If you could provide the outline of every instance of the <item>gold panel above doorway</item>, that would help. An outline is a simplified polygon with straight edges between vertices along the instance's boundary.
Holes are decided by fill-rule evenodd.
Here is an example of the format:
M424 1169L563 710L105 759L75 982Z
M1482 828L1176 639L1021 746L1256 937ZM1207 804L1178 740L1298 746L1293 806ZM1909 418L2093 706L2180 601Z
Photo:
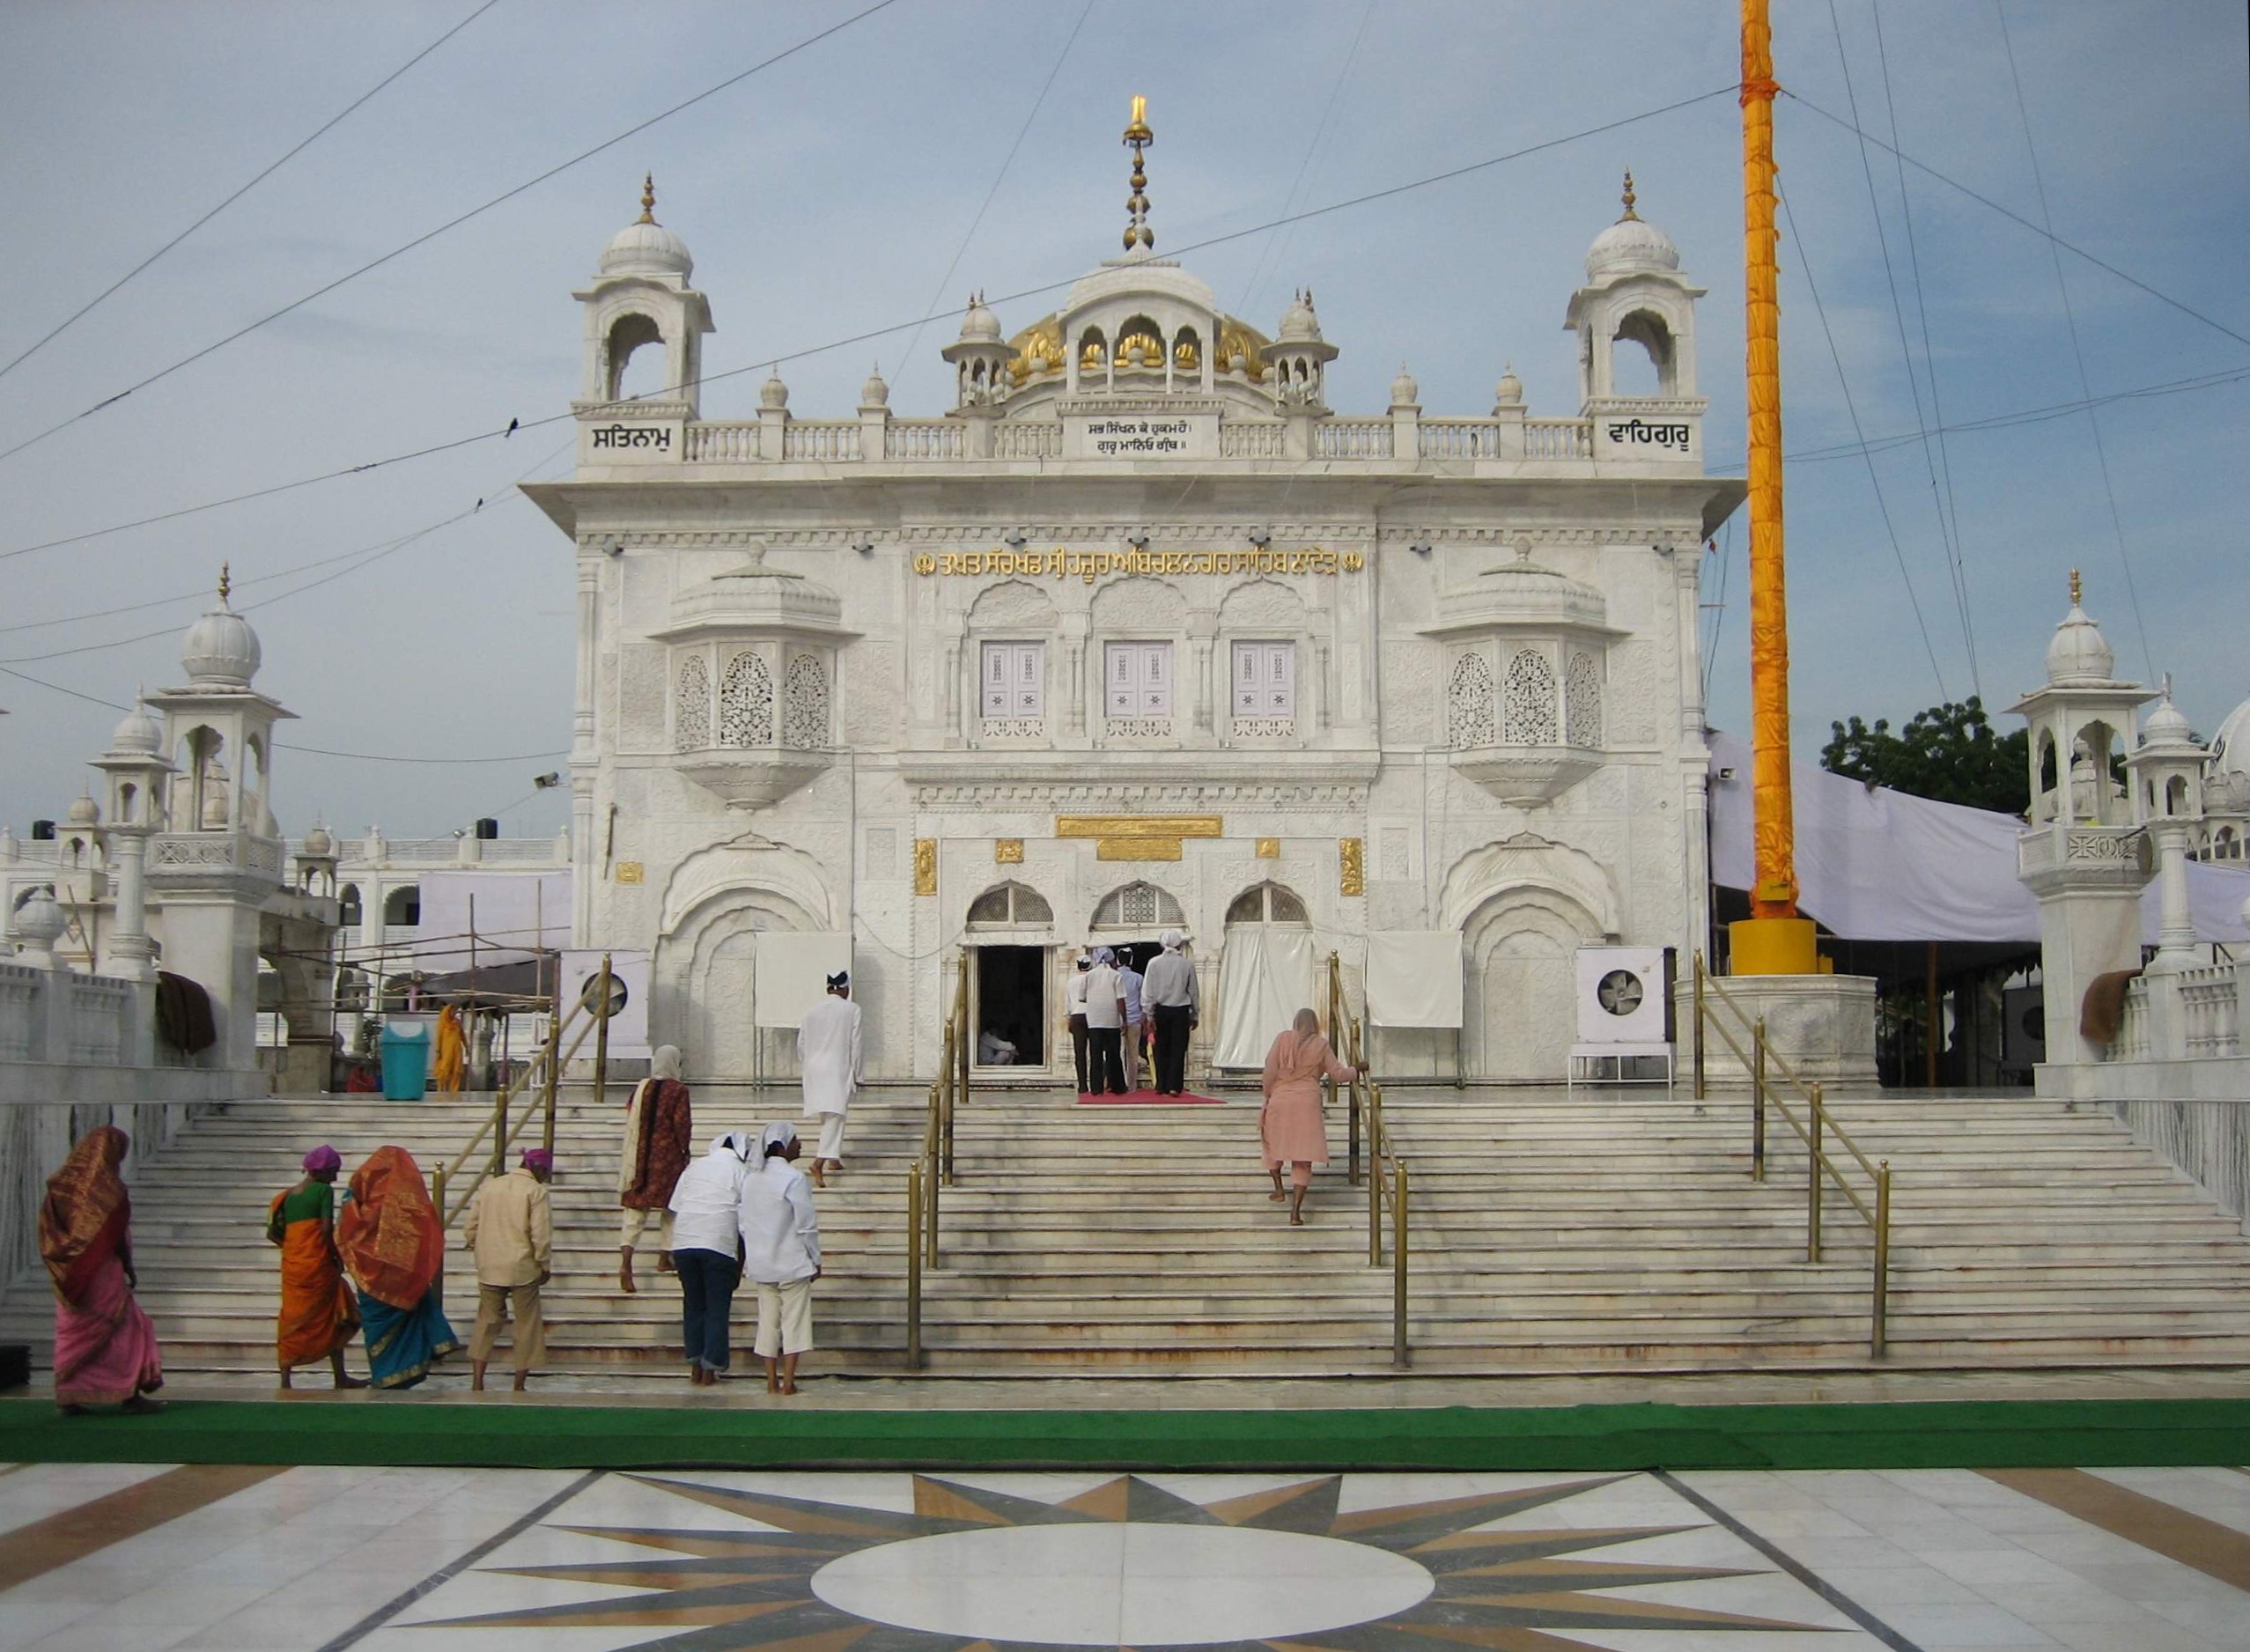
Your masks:
M1059 815L1055 818L1057 838L1095 838L1097 860L1179 861L1183 857L1183 840L1189 837L1213 839L1223 837L1223 817L1215 815Z

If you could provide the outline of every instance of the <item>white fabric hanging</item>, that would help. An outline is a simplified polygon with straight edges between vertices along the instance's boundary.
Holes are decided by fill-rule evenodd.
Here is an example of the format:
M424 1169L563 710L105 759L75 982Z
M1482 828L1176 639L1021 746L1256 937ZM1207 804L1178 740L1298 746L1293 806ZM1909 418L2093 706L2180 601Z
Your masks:
M1372 1024L1384 1027L1454 1029L1462 1025L1464 1001L1461 933L1457 930L1370 932L1367 936L1366 962L1363 975L1368 1018Z
M1310 931L1289 926L1238 925L1227 927L1219 969L1219 1022L1212 1064L1221 1068L1261 1068L1274 1036L1289 1027L1297 1009L1309 1006L1318 1008L1314 997L1314 949Z
M796 1029L808 1010L826 998L826 977L850 970L852 958L852 936L845 933L779 932L760 932L756 938L754 992L755 1021L757 1026Z
M2017 844L2024 824L2012 815L1922 799L1797 763L1792 769L1796 867L1803 911L1846 940L2036 943L2041 940L2038 902L2018 875ZM1752 753L1746 741L1718 736L1712 741L1712 878L1722 887L1747 890L1753 877ZM2192 862L2187 868L2191 908L2199 940L2224 942L2250 940L2241 906L2250 893L2250 872ZM2153 879L2142 896L2143 941L2154 944L2159 925L2161 891ZM1736 771L1731 780L1718 778L1724 767Z

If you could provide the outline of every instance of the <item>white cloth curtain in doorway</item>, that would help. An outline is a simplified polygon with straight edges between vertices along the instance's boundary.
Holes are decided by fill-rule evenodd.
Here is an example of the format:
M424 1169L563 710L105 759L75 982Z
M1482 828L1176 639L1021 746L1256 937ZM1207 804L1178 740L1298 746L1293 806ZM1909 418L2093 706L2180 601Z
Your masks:
M1314 940L1309 929L1292 926L1238 925L1227 927L1219 971L1219 1022L1212 1064L1221 1068L1260 1068L1274 1036L1289 1027L1296 1010L1314 1004Z
M852 968L852 937L848 933L764 932L757 938L753 990L756 1026L797 1028L810 1007L826 997L826 976Z
M1462 1025L1464 1007L1462 941L1458 930L1369 933L1364 975L1367 1015L1373 1025L1397 1028L1457 1029Z

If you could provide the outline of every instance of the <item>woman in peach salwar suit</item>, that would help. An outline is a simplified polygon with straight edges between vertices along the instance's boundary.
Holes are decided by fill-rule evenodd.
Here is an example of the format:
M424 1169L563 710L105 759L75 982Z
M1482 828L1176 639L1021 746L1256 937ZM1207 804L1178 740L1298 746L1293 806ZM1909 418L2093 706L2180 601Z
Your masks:
M1360 1070L1339 1059L1321 1031L1317 1014L1309 1007L1297 1011L1291 1029L1278 1035L1265 1058L1263 1073L1264 1103L1259 1125L1265 1167L1273 1182L1273 1200L1289 1199L1291 1225L1302 1225L1302 1209L1314 1165L1328 1162L1321 1083L1324 1077L1346 1083ZM1280 1169L1286 1162L1291 1169L1290 1191L1284 1195Z

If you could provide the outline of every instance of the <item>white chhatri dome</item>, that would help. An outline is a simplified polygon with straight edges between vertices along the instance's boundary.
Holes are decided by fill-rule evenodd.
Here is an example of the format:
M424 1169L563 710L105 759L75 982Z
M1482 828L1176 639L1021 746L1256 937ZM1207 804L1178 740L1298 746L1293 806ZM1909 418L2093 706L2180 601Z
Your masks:
M2045 654L2048 683L2057 686L2102 685L2114 681L2114 654L2096 625L2081 607L2078 574L2074 571L2071 577L2071 608L2063 621L2060 623Z
M2193 744L2193 733L2187 719L2167 695L2142 726L2143 745Z
M671 274L686 280L692 275L693 261L688 247L678 235L657 224L653 216L654 199L652 174L645 180L641 217L615 235L601 252L599 267L601 275Z
M2213 767L2216 771L2250 775L2250 699L2246 699L2223 720L2212 740Z
M306 832L302 844L302 854L317 859L328 857L334 853L334 839L323 824L317 823Z
M1661 229L1638 218L1630 172L1625 174L1623 216L1597 236L1586 254L1586 269L1590 280L1635 273L1677 272L1680 261L1677 247Z
M100 818L100 807L88 793L82 792L81 795L70 802L68 808L68 821L70 825L79 827L90 827L98 823Z
M161 751L163 743L162 728L143 704L138 701L114 728L109 747L113 752L144 755L154 755Z
M261 644L248 623L232 610L228 602L231 583L227 568L224 564L218 588L218 607L207 612L190 627L183 639L181 657L191 687L248 688L262 661Z
M995 314L985 303L983 296L981 292L971 296L963 320L959 336L959 343L1000 343L1003 336L1000 321Z
M1509 363L1495 387L1495 407L1519 406L1523 402L1523 384Z
M887 383L881 376L879 363L871 371L869 377L863 382L859 404L862 409L887 407L889 393Z
M1410 407L1418 404L1419 394L1418 383L1402 362L1401 369L1391 384L1391 402L1393 407Z
M1278 341L1285 343L1304 343L1321 342L1322 336L1311 300L1311 293L1309 290L1299 291L1283 314L1279 324Z

